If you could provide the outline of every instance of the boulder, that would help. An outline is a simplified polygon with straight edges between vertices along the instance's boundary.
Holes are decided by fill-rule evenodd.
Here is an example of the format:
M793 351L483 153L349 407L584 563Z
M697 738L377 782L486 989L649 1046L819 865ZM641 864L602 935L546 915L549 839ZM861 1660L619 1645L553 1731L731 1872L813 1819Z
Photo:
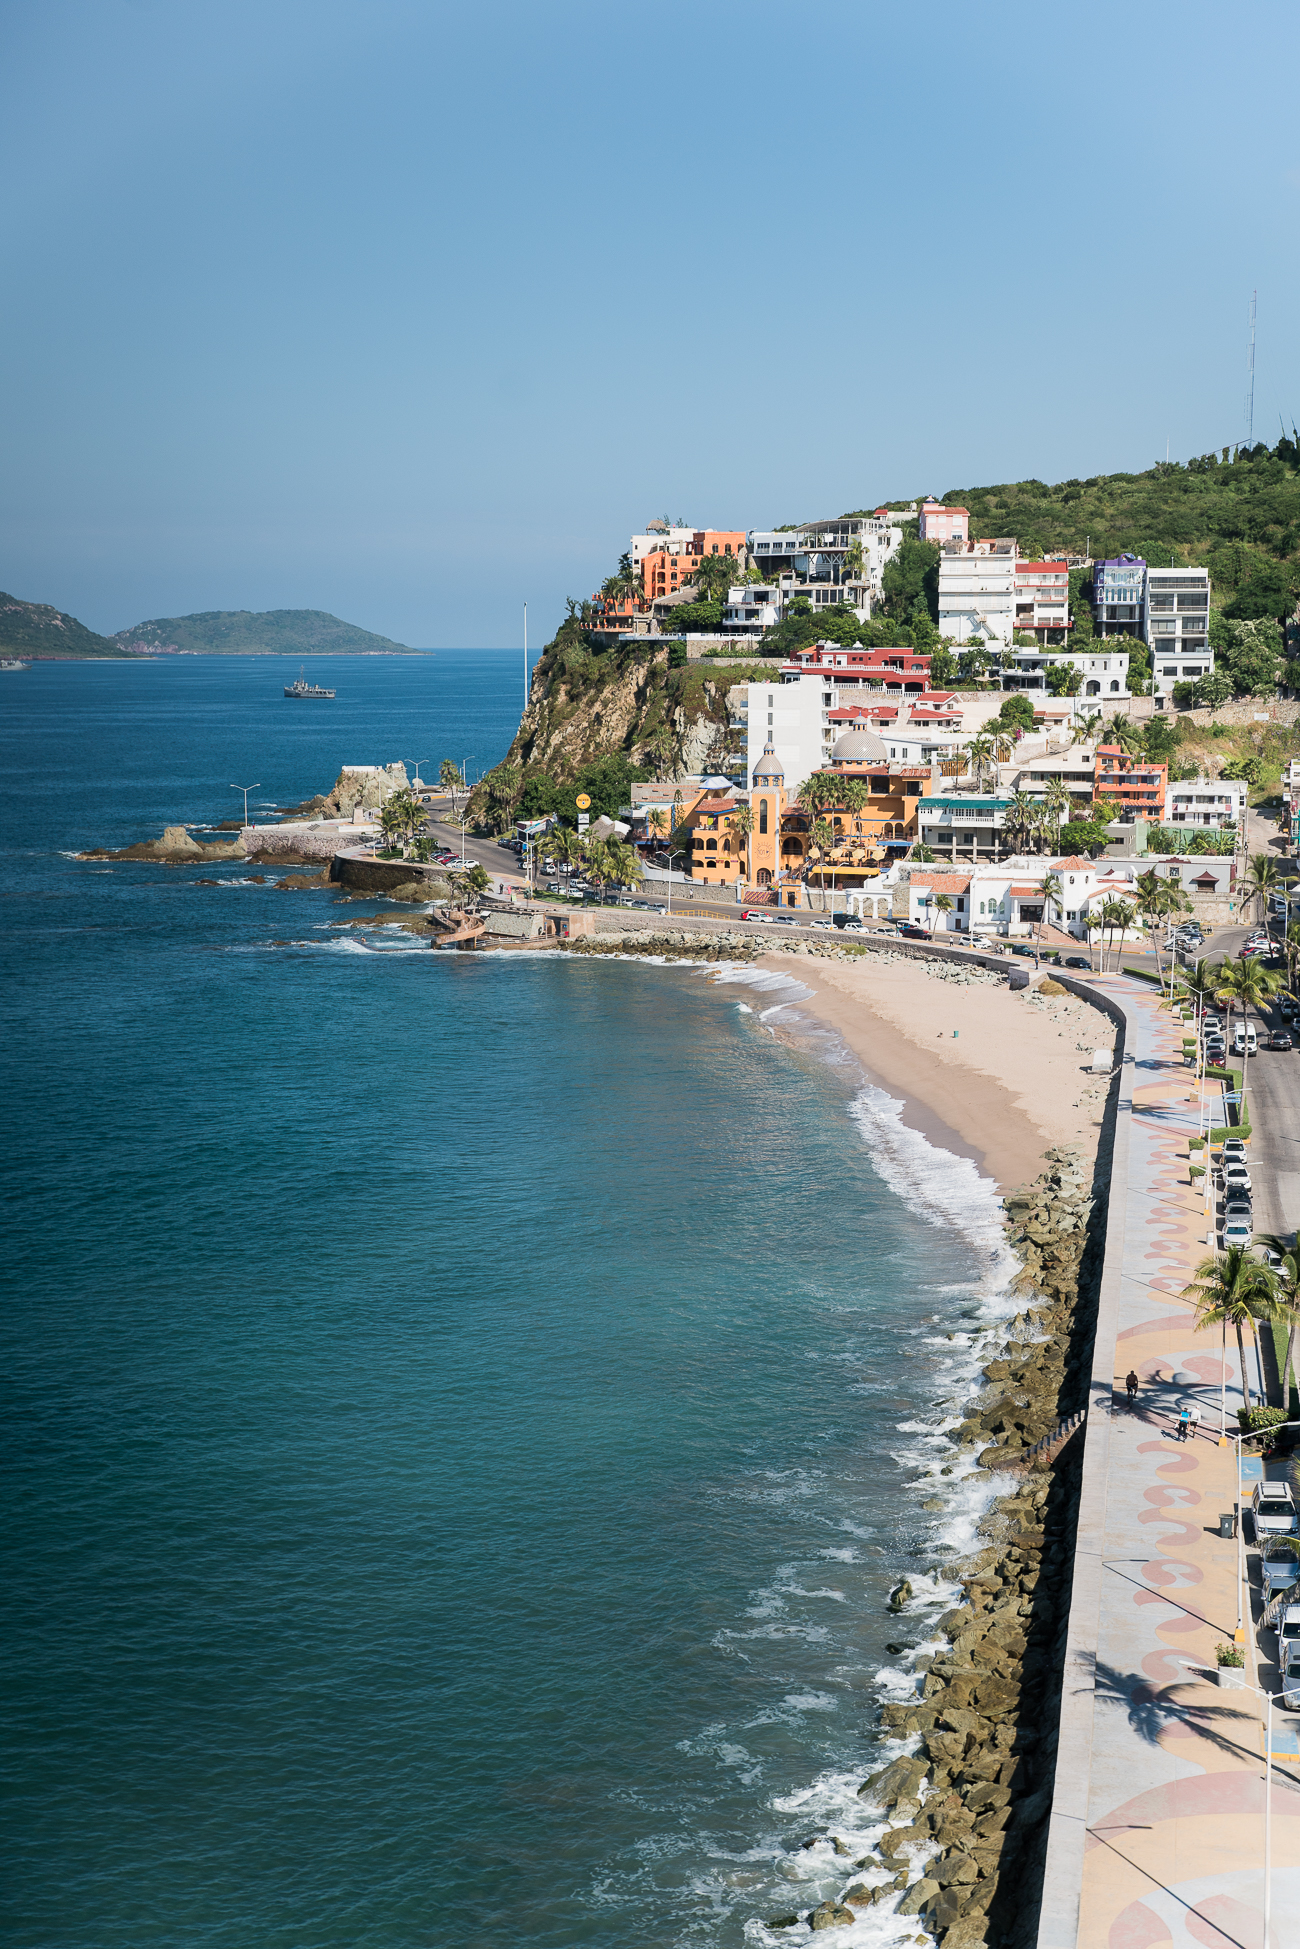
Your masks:
M990 1782L980 1782L972 1787L965 1795L965 1803L970 1811L977 1814L984 1812L999 1810L1010 1805L1011 1794L1009 1789Z
M935 1899L941 1893L939 1883L927 1875L916 1882L906 1892L896 1911L900 1915L911 1916L921 1914Z
M866 1883L859 1882L850 1886L841 1897L842 1902L852 1907L866 1907L874 1904L880 1891L878 1888L869 1888Z
M977 1864L970 1855L960 1852L952 1852L939 1864L930 1864L926 1872L943 1888L955 1885L962 1885L976 1881L978 1874Z
M914 1757L901 1757L869 1776L858 1791L859 1797L870 1800L882 1807L889 1807L902 1798L913 1799L927 1772L925 1761Z
M825 1901L809 1914L807 1919L810 1927L815 1931L853 1924L857 1919L853 1909L832 1901Z
M913 1588L908 1580L904 1579L897 1584L890 1592L888 1603L889 1610L895 1613L900 1612L913 1595Z

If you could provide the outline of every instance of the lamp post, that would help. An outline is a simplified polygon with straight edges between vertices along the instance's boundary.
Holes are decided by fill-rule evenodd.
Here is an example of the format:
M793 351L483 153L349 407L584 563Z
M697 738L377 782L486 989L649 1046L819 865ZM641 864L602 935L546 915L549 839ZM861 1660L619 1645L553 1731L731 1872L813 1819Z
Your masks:
M247 828L249 823L248 814L248 794L251 790L259 788L260 782L255 782L249 786L232 785L228 788L242 791L244 796L244 824Z
M667 914L671 918L671 885L672 859L683 855L683 849L667 852Z
M423 760L416 760L402 761L412 765L414 772L414 777L412 783L412 790L423 790L424 786L419 774L420 764L431 761L427 758Z
M1243 1682L1239 1689L1250 1692L1266 1702L1265 1731L1264 1865L1263 1918L1263 1942L1266 1949L1269 1943L1271 1919L1271 1822L1272 1718L1273 1704L1277 1694ZM1194 1669L1205 1669L1192 1666L1192 1660L1180 1659L1179 1663Z

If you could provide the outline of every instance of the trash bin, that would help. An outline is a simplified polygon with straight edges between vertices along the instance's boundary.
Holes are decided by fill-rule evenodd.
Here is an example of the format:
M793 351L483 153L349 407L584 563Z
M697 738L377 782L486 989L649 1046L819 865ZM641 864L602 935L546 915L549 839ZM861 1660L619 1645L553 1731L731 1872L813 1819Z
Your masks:
M1235 1512L1230 1512L1220 1513L1219 1520L1219 1537L1226 1539L1232 1539L1235 1534Z

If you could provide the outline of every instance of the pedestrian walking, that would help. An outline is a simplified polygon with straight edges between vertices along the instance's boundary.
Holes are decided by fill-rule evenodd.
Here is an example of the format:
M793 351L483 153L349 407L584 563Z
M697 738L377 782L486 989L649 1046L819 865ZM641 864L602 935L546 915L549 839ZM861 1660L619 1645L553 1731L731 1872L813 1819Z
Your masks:
M1125 1382L1128 1403L1131 1407L1135 1401L1139 1385L1139 1378L1135 1371L1131 1369L1126 1376Z
M1189 1430L1191 1438L1195 1438L1201 1422L1202 1416L1199 1406L1193 1405L1189 1412Z
M1181 1442L1185 1442L1191 1427L1191 1410L1185 1406L1180 1412L1177 1423L1177 1439Z

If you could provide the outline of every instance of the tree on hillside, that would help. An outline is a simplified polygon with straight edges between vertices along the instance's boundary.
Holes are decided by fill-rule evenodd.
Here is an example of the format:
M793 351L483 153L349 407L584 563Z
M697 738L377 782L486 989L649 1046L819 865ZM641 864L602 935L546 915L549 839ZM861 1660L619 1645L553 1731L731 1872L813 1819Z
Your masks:
M700 557L692 578L701 597L720 606L725 602L730 588L739 576L738 564L735 557L719 554Z
M910 616L914 603L919 599L923 601L932 621L938 622L938 570L940 551L937 545L906 535L898 550L882 571L882 590L890 615L902 619Z
M457 795L464 787L465 781L460 767L451 758L441 761L439 772L439 783L442 788L450 793L452 801L453 816L457 808Z
M1280 892L1285 882L1277 863L1271 855L1260 853L1251 857L1248 876L1237 888L1239 897L1256 901L1258 915L1264 924L1266 934L1271 936L1268 911L1270 898Z
M1223 651L1223 661L1237 694L1266 696L1273 694L1281 681L1284 646L1282 631L1275 619L1267 618L1228 623L1228 638Z
M1048 667L1046 685L1049 693L1055 697L1074 697L1082 690L1084 680L1082 671L1072 664L1055 664Z
M1284 619L1294 605L1296 588L1296 575L1280 563L1257 559L1248 575L1229 602L1224 605L1224 615L1231 620L1270 619L1276 623Z

